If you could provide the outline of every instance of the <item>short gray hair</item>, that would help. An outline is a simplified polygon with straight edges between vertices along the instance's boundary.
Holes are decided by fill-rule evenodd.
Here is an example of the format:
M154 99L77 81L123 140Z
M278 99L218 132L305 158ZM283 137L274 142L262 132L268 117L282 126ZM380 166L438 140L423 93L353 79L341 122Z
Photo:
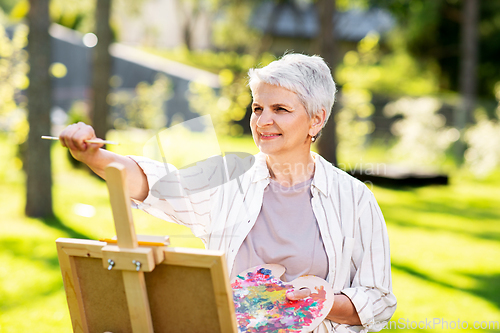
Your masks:
M321 57L316 55L310 56L292 53L284 55L281 59L273 61L268 65L262 68L253 68L249 70L249 85L252 91L256 84L260 82L282 87L297 94L308 114L311 117L319 113L323 107L326 111L325 125L329 117L335 100L336 86L331 74L329 67Z

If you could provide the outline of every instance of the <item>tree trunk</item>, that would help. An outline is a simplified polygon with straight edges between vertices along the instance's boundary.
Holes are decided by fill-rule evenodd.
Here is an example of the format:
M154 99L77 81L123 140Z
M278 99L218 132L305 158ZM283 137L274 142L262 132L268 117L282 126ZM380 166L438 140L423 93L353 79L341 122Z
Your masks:
M475 107L477 96L477 76L478 52L479 48L478 41L478 24L480 0L464 0L463 4L462 15L461 50L460 75L459 80L460 87L461 101L456 110L455 115L455 126L463 136L464 129ZM455 149L456 159L460 164L463 160L465 146L463 138L456 143Z
M107 99L110 89L109 81L112 74L112 59L109 52L109 48L113 40L113 34L109 23L111 7L111 0L97 0L96 12L95 16L96 20L96 34L98 38L98 42L93 51L92 78L93 103L92 124L98 138L105 138L107 132L111 127L108 120L109 106Z
M333 73L337 64L339 55L338 53L339 49L337 45L337 40L334 31L334 23L333 18L335 17L336 5L336 0L318 0L317 6L320 24L320 30L318 36L319 53L329 65ZM335 112L339 105L335 104L328 122L322 131L322 134L318 142L318 150L321 155L333 164L337 166L337 141L335 117L334 118Z
M26 187L26 201L25 212L27 216L44 218L53 216L52 201L52 183L50 149L50 141L41 139L41 135L50 135L51 126L50 117L50 112L52 105L52 98L51 79L49 75L49 69L51 58L50 37L48 31L50 23L49 12L49 0L30 0L30 10L28 14L29 27L28 46L30 72L29 73L29 86L27 90L28 104L28 120L30 129L28 137L28 146L25 163L27 176Z
M190 19L186 18L182 27L184 43L187 49L187 50L191 51L193 50L192 41L192 37L191 24Z
M191 1L177 0L176 3L178 15L182 17L180 25L181 25L181 31L184 44L189 51L191 51L194 49L193 36L195 26L198 16L200 9L201 4L197 1Z

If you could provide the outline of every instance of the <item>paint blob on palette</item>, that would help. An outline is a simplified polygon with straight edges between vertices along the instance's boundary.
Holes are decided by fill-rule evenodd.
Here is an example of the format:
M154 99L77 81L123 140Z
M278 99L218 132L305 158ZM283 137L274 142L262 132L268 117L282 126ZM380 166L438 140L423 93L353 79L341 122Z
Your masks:
M269 264L251 268L239 274L231 283L238 327L239 332L253 333L258 332L272 332L303 333L312 331L324 320L333 305L334 293L327 281L312 275L302 276L290 282L284 282L280 278L286 270L283 266L275 264ZM287 291L296 290L306 286L312 292L310 296L300 300L292 301L286 298Z

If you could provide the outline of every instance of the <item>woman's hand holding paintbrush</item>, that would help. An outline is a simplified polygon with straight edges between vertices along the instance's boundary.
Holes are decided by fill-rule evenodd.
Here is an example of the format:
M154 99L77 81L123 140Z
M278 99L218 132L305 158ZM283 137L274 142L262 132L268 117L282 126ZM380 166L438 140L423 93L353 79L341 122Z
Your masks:
M105 180L105 168L111 163L116 162L125 166L126 170L128 187L132 198L141 201L145 199L149 190L147 179L142 170L133 160L125 156L119 155L105 149L101 149L107 142L96 137L94 129L90 126L80 122L76 124L70 125L63 130L59 136L59 140L63 146L68 148L75 159L88 165L96 174Z
M100 148L104 146L105 144L104 140L99 139L96 137L94 129L90 126L80 122L79 123L70 125L63 130L59 136L59 140L63 146L69 148L70 152L75 159L91 166L93 160L96 160L96 157L100 155Z

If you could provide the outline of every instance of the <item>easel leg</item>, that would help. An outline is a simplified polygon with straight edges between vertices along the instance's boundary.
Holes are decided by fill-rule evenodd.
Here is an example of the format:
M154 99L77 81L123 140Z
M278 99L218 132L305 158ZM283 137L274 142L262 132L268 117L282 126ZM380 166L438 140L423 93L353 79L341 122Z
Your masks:
M131 318L132 328L134 333L153 333L153 327L150 313L150 309L145 282L144 272L122 271L124 284L126 292L127 301Z

